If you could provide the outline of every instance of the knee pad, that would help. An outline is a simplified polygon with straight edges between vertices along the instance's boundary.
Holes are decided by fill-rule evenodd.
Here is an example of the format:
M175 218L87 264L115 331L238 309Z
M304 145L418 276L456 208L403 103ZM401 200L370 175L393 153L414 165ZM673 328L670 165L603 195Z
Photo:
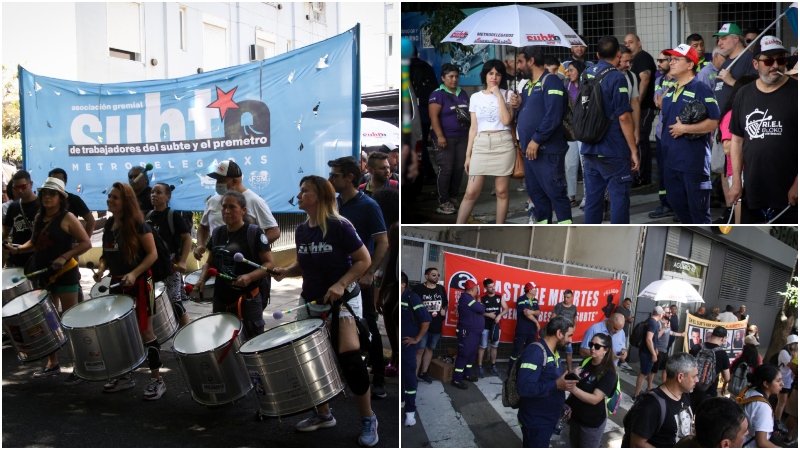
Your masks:
M181 299L181 301L177 301L172 303L173 308L176 318L176 319L180 319L182 316L186 314L186 309Z
M362 359L360 351L349 351L337 355L344 374L345 379L353 393L357 395L363 395L368 391L370 384L367 368Z
M155 370L161 368L162 364L160 356L160 345L157 339L152 341L145 343L145 347L147 350L148 356L147 356L150 370Z

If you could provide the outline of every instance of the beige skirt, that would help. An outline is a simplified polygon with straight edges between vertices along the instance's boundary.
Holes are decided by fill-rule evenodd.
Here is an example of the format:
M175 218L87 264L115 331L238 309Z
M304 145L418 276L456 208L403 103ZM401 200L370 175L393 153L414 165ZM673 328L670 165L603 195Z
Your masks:
M492 133L482 132L477 134L473 143L469 171L469 175L510 176L513 172L515 161L516 160L515 149L510 131L506 130Z

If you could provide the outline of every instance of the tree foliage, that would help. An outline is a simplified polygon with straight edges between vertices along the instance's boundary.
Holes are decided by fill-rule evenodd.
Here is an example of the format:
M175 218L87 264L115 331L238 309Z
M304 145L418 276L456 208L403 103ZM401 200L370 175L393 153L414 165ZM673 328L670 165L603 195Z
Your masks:
M420 12L428 14L428 19L421 27L425 33L430 35L431 43L436 51L441 54L450 54L451 57L455 55L456 48L467 54L472 54L472 47L462 45L457 43L441 42L466 16L461 10L458 3L444 3L432 2L434 3L421 4L425 10Z
M18 84L18 72L14 69L10 69L3 65L2 68L2 122L3 152L2 156L4 161L17 162L21 161L22 155L22 151L20 131L20 106Z

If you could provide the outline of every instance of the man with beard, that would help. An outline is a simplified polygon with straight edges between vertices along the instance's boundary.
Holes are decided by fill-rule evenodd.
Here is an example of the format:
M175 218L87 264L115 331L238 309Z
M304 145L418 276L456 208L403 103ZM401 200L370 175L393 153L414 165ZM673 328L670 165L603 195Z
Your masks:
M467 280L464 285L465 290L458 299L458 321L456 333L458 342L458 351L455 362L454 375L450 384L460 389L467 389L468 385L461 380L465 379L474 382L478 382L478 377L471 374L471 368L477 352L479 342L484 325L483 315L485 314L485 308L480 302L478 284L472 280Z
M731 93L736 80L743 75L748 74L757 74L757 72L749 62L752 58L752 54L749 50L745 50L745 46L741 30L735 23L726 23L721 28L718 33L712 36L718 38L718 46L723 55L728 59L723 63L717 76L714 91L715 96L719 105L725 106ZM735 65L731 66L732 62L740 53L743 53Z
M143 213L154 209L150 199L150 196L152 189L149 185L150 181L144 167L134 167L129 170L128 175L129 184L133 189L136 195L140 208Z
M372 152L368 158L367 169L370 176L368 181L358 186L358 189L371 197L373 193L381 189L388 188L398 190L398 182L391 179L392 175L390 164L387 154L379 152Z
M741 88L733 103L730 130L733 138L731 142L732 185L728 193L728 199L732 203L742 196L742 223L763 223L773 219L789 205L789 209L772 223L796 224L798 220L797 200L798 196L797 168L798 164L797 142L798 128L797 81L786 76L786 51L780 40L773 36L764 36L754 48L752 67L758 72L759 80ZM744 184L747 188L743 195L741 175L743 163L746 167Z
M419 378L424 382L428 384L432 384L432 380L427 372L434 352L442 333L442 325L444 321L448 307L447 295L442 285L438 284L440 275L438 269L434 267L430 267L425 270L425 282L421 284L414 286L413 290L422 300L427 309L432 316L432 320L427 331L423 336L418 346L416 361L416 365L419 369Z
M3 241L8 242L8 236L12 238L11 243L21 245L30 240L33 234L33 225L40 206L40 201L33 189L33 185L29 172L20 169L12 177L12 189L15 200L9 206L3 221ZM3 262L8 266L23 267L31 256L27 253L10 255L9 259Z
M698 56L694 48L682 44L672 50L662 52L671 56L670 67L670 75L676 79L676 86L665 94L662 104L664 119L661 141L665 154L664 184L669 203L683 224L711 224L710 201L711 186L710 173L711 148L708 133L717 129L720 117L719 108L711 90L705 85L695 78L694 68L698 60ZM707 118L697 123L691 124L683 124L679 117L686 105L695 101L700 101L707 111Z
M566 72L569 66L572 61L580 61L584 63L586 68L591 67L594 63L586 59L586 53L587 49L586 45L580 44L582 45L571 45L571 56L565 60L562 64L559 69L559 73L566 75ZM586 42L583 36L579 35L578 37L585 43Z
M655 133L657 168L659 176L659 196L660 206L655 210L647 214L651 218L656 219L665 217L674 216L674 212L669 204L664 183L664 151L661 144L661 137L664 115L660 114L656 119L656 129ZM675 84L675 79L669 75L671 57L663 52L662 52L656 61L659 73L655 83L654 102L657 109L661 111L664 96Z
M485 308L484 318L485 324L481 337L478 349L478 377L484 378L484 371L482 365L484 354L487 347L491 342L490 357L490 370L493 375L499 376L499 372L496 367L497 351L500 341L500 322L503 316L507 313L509 309L504 299L495 292L494 280L486 278L483 282L486 294L480 299Z
M574 327L571 321L564 317L555 317L545 326L546 334L542 342L535 342L526 348L520 357L520 362L517 374L517 391L520 397L518 417L523 436L523 448L547 448L555 426L559 420L565 401L565 392L575 389L577 381L564 379L568 371L563 371L559 365L559 351L571 343Z

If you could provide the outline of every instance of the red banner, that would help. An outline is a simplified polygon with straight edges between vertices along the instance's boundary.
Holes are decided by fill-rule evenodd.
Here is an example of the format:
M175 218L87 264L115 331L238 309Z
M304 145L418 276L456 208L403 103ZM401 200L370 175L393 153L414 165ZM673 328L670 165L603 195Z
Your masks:
M464 283L470 279L478 283L481 289L479 296L485 295L482 282L487 278L494 280L496 293L506 301L510 311L501 318L501 342L513 342L516 325L516 300L525 293L523 289L526 283L531 282L537 286L537 297L542 314L539 318L540 325L544 326L549 320L555 305L563 301L563 291L573 290L573 304L577 306L576 330L573 337L573 342L580 342L589 326L611 315L620 301L622 280L586 278L551 274L527 270L484 261L456 254L445 253L446 282L445 286L448 296L448 311L443 330L443 336L455 337L455 330L458 320L457 302L464 289Z

